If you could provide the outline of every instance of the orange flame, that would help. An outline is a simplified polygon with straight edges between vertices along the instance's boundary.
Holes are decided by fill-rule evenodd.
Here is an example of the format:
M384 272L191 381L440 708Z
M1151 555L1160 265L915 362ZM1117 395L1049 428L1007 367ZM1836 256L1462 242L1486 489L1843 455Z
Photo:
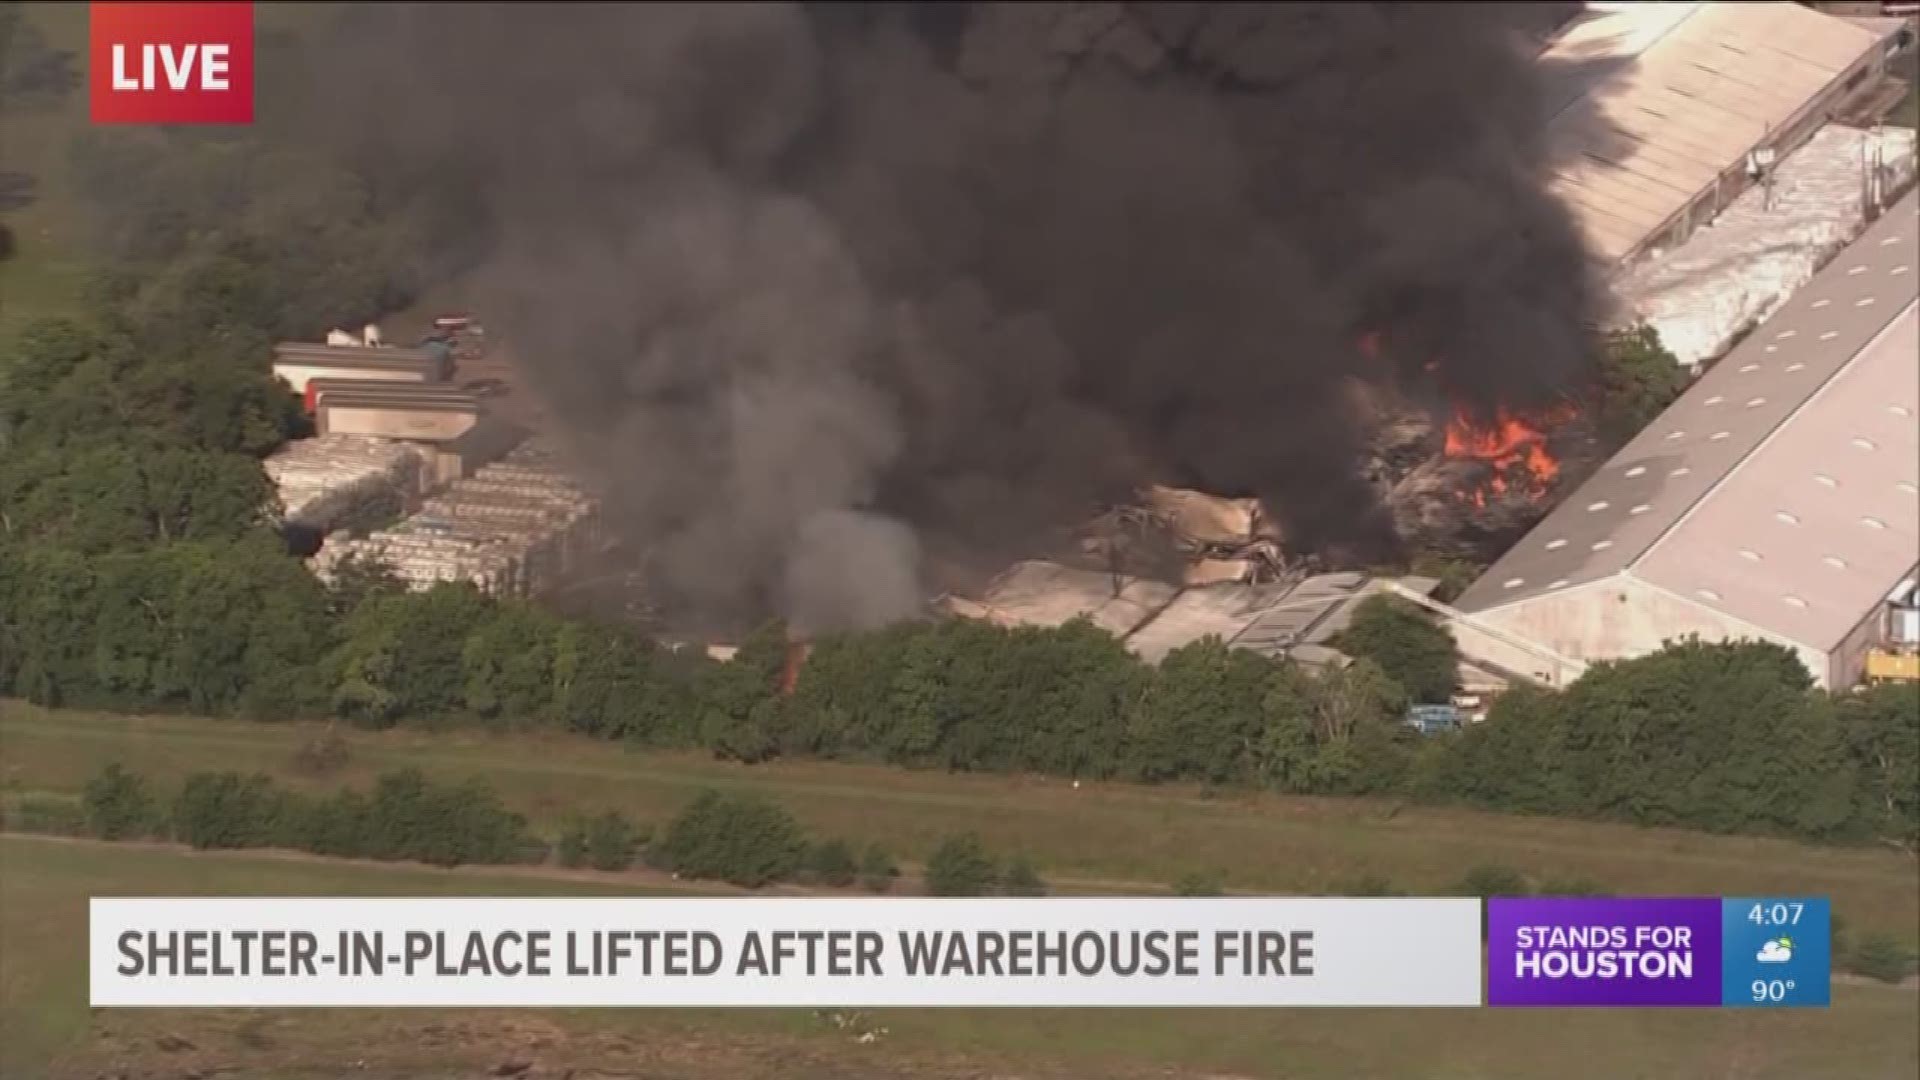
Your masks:
M1458 409L1446 427L1444 452L1447 457L1482 462L1491 468L1485 482L1462 493L1462 498L1477 508L1485 508L1490 500L1502 500L1517 492L1532 500L1543 496L1560 474L1560 465L1546 446L1545 426L1567 419L1570 409L1553 410L1534 419L1523 418L1502 408L1497 410L1491 424L1476 423Z
M791 696L797 686L801 670L810 654L811 648L809 643L802 641L789 641L780 678L779 691L782 697Z

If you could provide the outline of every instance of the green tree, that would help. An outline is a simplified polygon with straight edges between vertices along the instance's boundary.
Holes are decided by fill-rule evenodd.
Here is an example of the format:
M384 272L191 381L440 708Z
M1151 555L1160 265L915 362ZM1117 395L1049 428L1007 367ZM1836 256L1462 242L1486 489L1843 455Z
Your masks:
M588 865L588 823L582 819L576 818L569 822L563 831L556 845L556 859L563 868L575 869L583 868Z
M877 844L867 846L861 857L859 874L861 886L870 892L881 893L889 891L900 872L895 861L885 848Z
M849 886L854 883L860 869L850 846L844 840L830 839L809 846L807 857L807 868L809 876L818 883L837 888Z
M466 637L462 652L463 683L462 696L465 708L475 715L488 718L505 717L522 723L544 719L554 700L554 653L558 629L557 620L524 603L499 604L491 617Z
M1602 356L1598 415L1602 434L1611 446L1623 444L1648 425L1683 392L1689 380L1686 370L1662 344L1655 328L1645 325L1609 333Z
M440 867L473 863L501 864L519 861L528 846L524 819L504 808L487 784L477 780L455 785L435 784L414 768L381 774L364 808L349 803L346 809L358 813L362 835L358 846L366 858L423 862Z
M721 793L705 790L672 821L657 849L663 865L688 878L724 881L747 888L757 888L790 878L800 866L806 842L797 823L784 809L754 795Z
M1423 553L1413 560L1409 572L1414 575L1435 578L1438 583L1433 593L1433 598L1443 602L1450 602L1466 590L1485 571L1485 566L1464 558L1434 553Z
M407 591L406 585L387 564L366 556L354 554L334 567L327 589L329 615L336 620L344 620L356 611L364 601L376 597L398 596Z
M948 835L935 850L926 865L926 886L931 895L945 897L964 897L985 895L998 882L998 868L976 833Z
M1575 791L1574 813L1655 825L1688 826L1722 832L1747 831L1819 838L1842 837L1858 826L1857 775L1830 702L1811 691L1811 676L1793 652L1777 645L1752 642L1710 643L1688 640L1634 660L1596 665L1567 690L1561 703L1571 721L1564 725L1564 768Z
M1313 761L1303 768L1317 794L1364 794L1386 790L1397 783L1408 758L1406 747L1407 727L1399 721L1406 706L1405 691L1373 661L1364 658L1343 666L1327 665L1306 684L1314 722L1316 749Z
M1123 726L1130 710L1155 674L1112 635L1084 620L1075 620L1056 630L1007 632L984 626L967 636L978 663L967 675L988 690L977 712L965 712L949 729L964 735L961 765L972 768L1020 769L1073 778L1104 778L1114 775L1127 751Z
M776 733L780 725L779 683L787 661L788 639L785 625L776 622L760 627L744 641L732 660L707 667L699 689L702 742L719 757L750 763L766 760L777 750Z
M666 747L699 745L696 720L707 673L718 664L701 656L687 656L667 651L625 628L570 622L555 627L552 650L553 703L549 711L572 730L609 739L622 739L641 745Z
M1920 684L1887 683L1837 697L1836 717L1856 775L1864 828L1869 834L1910 844L1920 843L1920 784L1914 779L1920 775Z
M1168 653L1127 717L1125 766L1130 777L1151 781L1185 778L1222 782L1251 776L1256 765L1253 750L1267 724L1265 709L1274 674L1274 662L1248 650L1229 649L1218 637L1210 637Z
M121 440L70 449L29 445L0 459L0 502L7 506L4 530L15 539L52 541L95 553L172 540L232 539L266 528L273 523L274 493L258 462L241 455L152 446Z
M246 848L266 847L286 839L289 804L284 794L264 775L247 776L231 771L218 773L196 773L189 776L175 802L173 814L174 836L197 849Z
M263 454L303 428L299 403L260 361L268 342L263 338L229 341L192 337L164 342L147 339L119 324L119 310L108 300L92 320L59 319L36 322L23 331L6 365L0 365L0 415L20 445L78 449L102 441L251 456Z
M190 711L214 715L238 713L261 719L283 719L315 714L322 705L316 661L333 645L323 588L269 537L255 536L230 544L175 544L157 550L152 558L166 592L136 599L156 620L156 629L163 635L156 697Z
M1855 973L1889 984L1897 984L1904 980L1915 969L1913 952L1891 935L1881 932L1872 932L1862 936L1847 960L1848 965Z
M1262 784L1282 792L1301 794L1324 793L1337 788L1332 778L1325 774L1322 747L1322 726L1317 713L1322 706L1321 691L1325 688L1293 662L1281 662L1274 665L1261 702L1263 725L1251 750L1255 776ZM1330 742L1334 736L1328 731L1325 738Z
M466 584L441 584L425 592L373 597L358 607L344 624L342 645L330 664L336 676L333 706L343 716L369 726L388 727L404 717L444 716L455 713L465 704L465 657L468 638L488 625L496 613L496 605Z
M1495 700L1484 722L1470 725L1455 739L1440 746L1440 759L1429 780L1427 796L1444 800L1459 800L1490 808L1540 814L1573 814L1580 801L1566 758L1566 729L1569 713L1559 692L1523 685L1508 690Z
M605 871L622 871L632 866L645 837L624 815L616 811L609 811L592 819L587 826L585 838L586 861L595 869Z
M1450 633L1408 602L1385 594L1375 594L1357 604L1348 627L1336 639L1335 646L1352 657L1372 659L1416 701L1438 703L1450 701L1457 685L1458 652Z
M83 800L89 833L101 839L118 840L141 837L150 833L156 823L154 802L143 777L126 771L118 762L114 762L90 779L86 786Z

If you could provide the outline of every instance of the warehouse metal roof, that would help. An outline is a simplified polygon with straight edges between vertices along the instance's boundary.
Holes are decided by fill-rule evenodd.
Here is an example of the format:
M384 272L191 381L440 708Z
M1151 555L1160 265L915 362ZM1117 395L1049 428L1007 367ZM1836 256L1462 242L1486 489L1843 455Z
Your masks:
M1154 664L1176 649L1213 635L1233 647L1304 660L1326 658L1325 643L1349 624L1355 601L1382 590L1382 582L1359 572L1337 572L1272 584L1218 582L1184 588L1134 577L1122 577L1040 561L1020 562L995 579L979 602L950 598L948 607L957 613L1013 625L1057 627L1082 616L1123 640L1130 651ZM1439 583L1427 577L1405 577L1397 583L1424 596Z
M991 582L980 606L987 617L1012 624L1057 627L1082 616L1119 638L1127 635L1178 594L1178 587L1131 576L1118 576L1036 560L1017 563Z
M1539 57L1549 85L1549 142L1555 166L1554 189L1576 214L1595 256L1611 264L1631 255L1774 130L1782 127L1880 42L1876 32L1792 3L1593 3Z
M275 362L311 364L335 364L347 367L439 366L445 364L445 357L439 352L422 348L342 346L301 342L287 342L274 345Z
M1456 603L1463 610L1484 611L1624 573L1802 644L1825 649L1839 642L1896 579L1913 567L1920 543L1920 324L1920 193L1910 193L1845 249L1786 305L1697 381L1686 393L1487 571Z
M386 379L321 378L310 379L308 385L320 407L388 407L400 409L455 410L475 413L483 408L480 398L472 392L445 383L431 382L414 382Z

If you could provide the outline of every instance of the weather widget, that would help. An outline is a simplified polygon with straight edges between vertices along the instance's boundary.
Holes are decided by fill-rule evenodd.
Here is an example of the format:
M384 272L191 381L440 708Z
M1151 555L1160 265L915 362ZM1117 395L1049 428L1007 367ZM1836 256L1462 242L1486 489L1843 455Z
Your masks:
M1769 897L1761 898L1725 898L1722 902L1722 1004L1727 1007L1829 1006L1830 997L1831 943L1830 902L1825 898Z

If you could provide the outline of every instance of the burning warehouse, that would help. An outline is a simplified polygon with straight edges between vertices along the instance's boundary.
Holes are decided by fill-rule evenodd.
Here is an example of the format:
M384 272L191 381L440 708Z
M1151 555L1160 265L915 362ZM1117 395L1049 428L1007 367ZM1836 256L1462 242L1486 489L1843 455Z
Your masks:
M605 507L605 525L643 560L664 607L739 625L776 612L817 630L871 625L917 614L949 564L974 577L1066 547L1097 568L1117 556L1073 546L1088 514L1159 486L1219 494L1247 520L1178 537L1169 581L1269 585L1313 568L1364 565L1398 554L1400 500L1365 475L1378 427L1354 402L1354 382L1417 378L1436 357L1464 416L1536 418L1589 375L1599 290L1574 220L1548 191L1536 38L1568 5L1114 5L1092 20L1082 5L787 5L584 6L557 20L533 8L357 7L340 27L365 76L329 86L306 131L368 165L394 201L454 204L471 214L460 243L488 242L470 299L541 355L520 371ZM1484 471L1490 513L1504 487L1524 497L1548 483L1555 431L1525 418L1542 435L1462 433L1449 467ZM572 57L565 79L521 62L529 52ZM1109 543L1135 565L1159 540ZM1397 482L1426 449L1389 456ZM1445 450L1444 422L1426 444Z
M1637 656L1693 634L1707 640L1759 639L1792 649L1819 685L1846 688L1897 650L1914 650L1909 603L1920 543L1920 374L1914 267L1920 266L1920 204L1911 192L1717 365L1506 554L1457 601L1470 624L1583 662ZM1464 649L1499 651L1473 633L1455 632Z

